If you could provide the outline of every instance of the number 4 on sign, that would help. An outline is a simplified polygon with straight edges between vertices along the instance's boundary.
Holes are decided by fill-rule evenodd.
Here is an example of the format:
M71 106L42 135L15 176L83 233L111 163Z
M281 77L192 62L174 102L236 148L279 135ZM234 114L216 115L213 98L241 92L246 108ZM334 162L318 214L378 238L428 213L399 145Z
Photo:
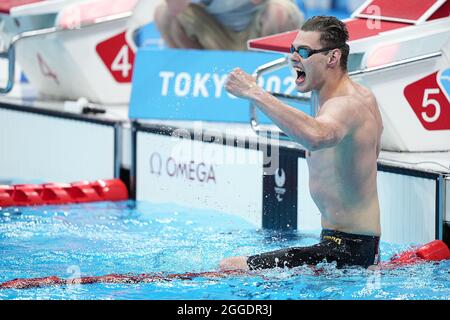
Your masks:
M123 78L127 78L131 69L132 69L132 65L129 61L129 48L127 45L123 45L116 56L111 65L111 70L114 71L120 71Z
M96 50L104 65L115 81L119 83L131 83L135 54L128 44L125 36L125 32L122 32L111 37L101 42L96 46Z

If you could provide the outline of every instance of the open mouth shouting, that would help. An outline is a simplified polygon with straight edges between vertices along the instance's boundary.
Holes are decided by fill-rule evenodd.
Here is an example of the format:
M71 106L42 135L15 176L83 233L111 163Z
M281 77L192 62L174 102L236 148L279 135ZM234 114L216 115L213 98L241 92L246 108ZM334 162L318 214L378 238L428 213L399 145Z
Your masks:
M296 79L295 81L296 85L300 85L304 82L306 77L306 73L305 72L301 66L295 65L297 66L293 66L293 68L296 74Z

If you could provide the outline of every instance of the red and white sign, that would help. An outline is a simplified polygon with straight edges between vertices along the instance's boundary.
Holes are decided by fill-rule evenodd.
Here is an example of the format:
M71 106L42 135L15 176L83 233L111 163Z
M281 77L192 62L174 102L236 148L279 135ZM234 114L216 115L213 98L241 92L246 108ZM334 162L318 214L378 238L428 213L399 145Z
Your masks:
M131 83L133 67L135 56L134 52L128 44L125 37L125 31L99 43L96 47L96 51L107 68L116 81L120 83Z
M405 87L404 91L404 95L410 106L425 129L430 130L450 130L450 102L447 97L443 88L439 85L437 77L438 73L437 71Z

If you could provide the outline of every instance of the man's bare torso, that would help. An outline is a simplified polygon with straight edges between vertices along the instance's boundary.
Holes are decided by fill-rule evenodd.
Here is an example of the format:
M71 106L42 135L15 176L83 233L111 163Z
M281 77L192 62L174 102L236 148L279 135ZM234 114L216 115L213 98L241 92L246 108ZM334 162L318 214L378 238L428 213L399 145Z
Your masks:
M359 125L353 132L348 135L336 146L307 153L307 161L309 169L310 193L322 215L322 228L331 229L355 234L380 235L380 212L378 199L376 179L377 173L377 160L379 152L380 140L382 129L382 122L377 103L371 92L367 89L351 81L345 92L346 96L337 99L348 99L349 103L353 103L357 109Z

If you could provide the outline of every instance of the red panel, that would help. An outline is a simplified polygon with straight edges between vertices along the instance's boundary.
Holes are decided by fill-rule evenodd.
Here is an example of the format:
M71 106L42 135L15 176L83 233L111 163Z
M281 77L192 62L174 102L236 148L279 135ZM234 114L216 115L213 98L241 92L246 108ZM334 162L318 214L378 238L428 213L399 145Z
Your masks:
M382 17L391 18L395 18L411 20L417 20L425 14L438 0L394 0L396 1L388 0L373 0L369 5L360 12L360 14L372 15L376 15L376 12L380 12ZM377 6L380 10L373 10L373 6Z
M365 19L353 19L346 22L349 33L350 41L366 38L377 35L381 32L384 32L410 26L410 24L386 21L377 21L378 25L377 28L373 28L372 25L373 21ZM298 32L299 31L293 31L271 36L270 36L249 41L249 48L254 49L258 49L279 52L288 53L291 44L294 40Z
M278 52L289 53L291 44L294 40L299 30L295 30L289 32L270 36L256 39L248 41L248 48L265 50Z
M4 13L9 14L12 8L28 4L40 2L43 0L1 0L0 3L0 13Z
M360 39L366 38L377 35L380 33L397 29L405 27L410 26L410 24L394 22L386 21L377 21L375 22L371 20L363 19L353 19L355 20L350 20L345 23L347 27L349 32L349 41L352 41ZM374 23L378 23L377 27L375 28L371 25Z
M427 19L427 21L429 21L450 16L450 1L446 1L442 6Z

